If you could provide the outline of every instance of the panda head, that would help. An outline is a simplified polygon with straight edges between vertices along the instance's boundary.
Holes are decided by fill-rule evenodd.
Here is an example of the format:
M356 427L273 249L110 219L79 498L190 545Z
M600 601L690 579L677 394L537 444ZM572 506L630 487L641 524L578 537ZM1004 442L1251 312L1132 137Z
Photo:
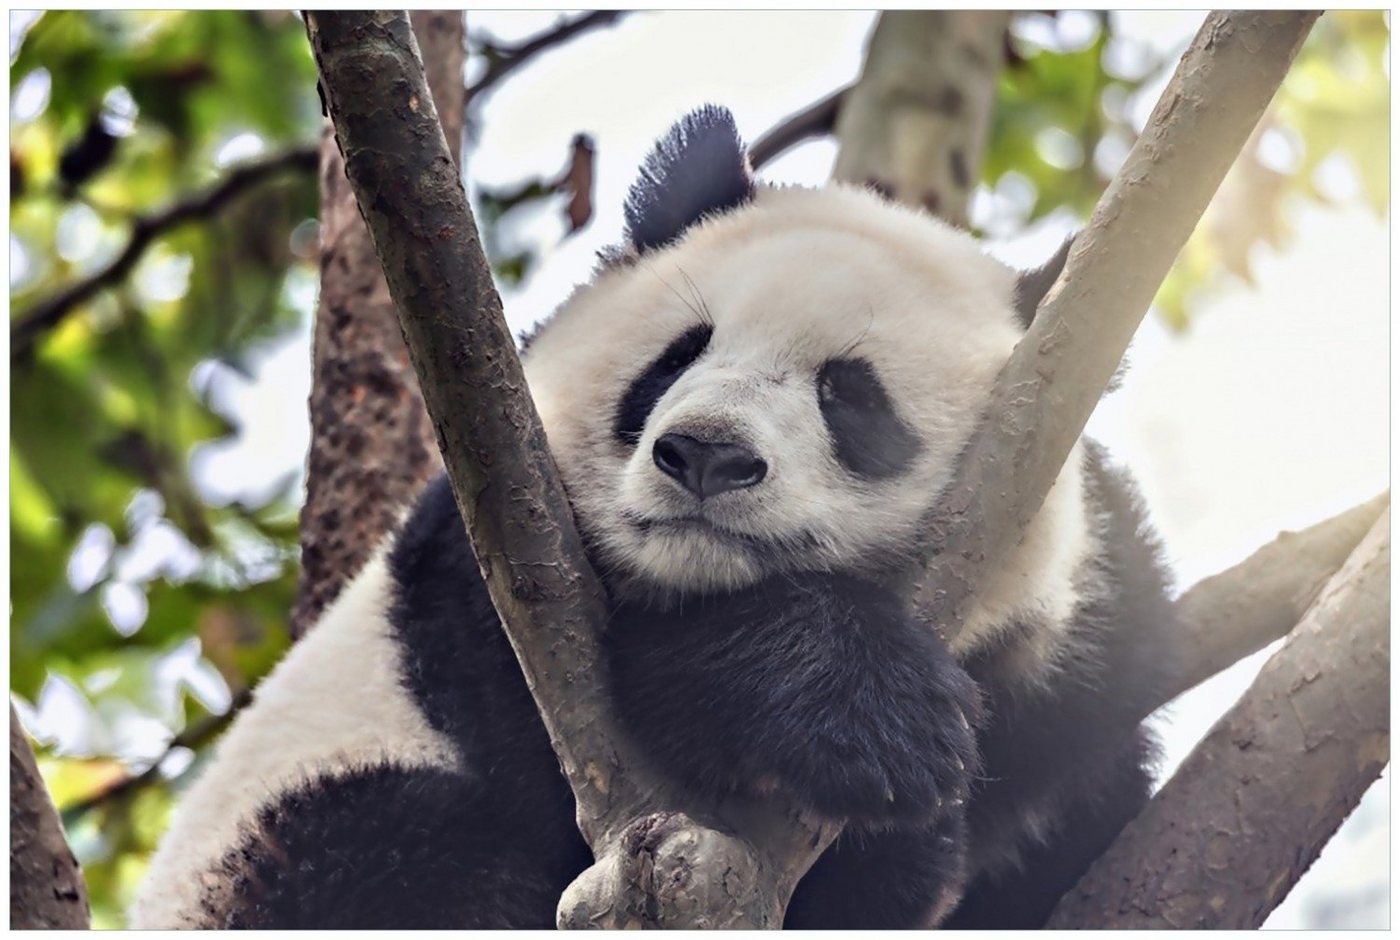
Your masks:
M770 574L799 570L886 571L906 554L977 422L998 371L1022 333L1018 299L1016 273L981 252L974 239L934 219L854 188L778 188L755 184L730 113L707 107L685 118L658 144L632 189L626 208L629 244L589 283L576 290L530 343L525 358L526 375L582 529L607 580L656 593L698 593L739 588Z

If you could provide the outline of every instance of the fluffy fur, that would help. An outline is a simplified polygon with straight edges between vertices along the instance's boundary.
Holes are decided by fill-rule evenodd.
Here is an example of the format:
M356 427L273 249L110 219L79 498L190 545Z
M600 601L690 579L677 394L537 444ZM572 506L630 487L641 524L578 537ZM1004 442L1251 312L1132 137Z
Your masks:
M1020 544L999 562L952 649L914 617L900 586L925 518L979 421L992 384L1057 268L1019 279L962 233L855 188L779 189L754 185L728 113L709 108L687 118L660 143L628 200L629 244L569 299L530 343L524 366L580 526L615 603L604 641L617 712L659 772L711 792L782 787L817 812L848 821L843 835L796 888L789 927L1034 926L1146 798L1151 745L1135 720L1169 664L1148 638L1169 613L1163 569L1130 482L1089 442L1077 447ZM445 479L430 485L392 542L266 683L183 803L133 914L136 926L550 926L559 892L591 859L573 824L573 800L487 595Z

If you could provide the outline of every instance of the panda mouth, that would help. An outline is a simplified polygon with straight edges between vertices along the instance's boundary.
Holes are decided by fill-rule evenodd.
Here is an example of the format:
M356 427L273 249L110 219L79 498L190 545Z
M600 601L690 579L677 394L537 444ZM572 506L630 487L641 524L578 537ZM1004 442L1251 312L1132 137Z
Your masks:
M723 527L702 516L686 516L659 518L629 515L625 518L639 532L645 534L703 534L748 549L761 548L770 545L768 541L762 538Z

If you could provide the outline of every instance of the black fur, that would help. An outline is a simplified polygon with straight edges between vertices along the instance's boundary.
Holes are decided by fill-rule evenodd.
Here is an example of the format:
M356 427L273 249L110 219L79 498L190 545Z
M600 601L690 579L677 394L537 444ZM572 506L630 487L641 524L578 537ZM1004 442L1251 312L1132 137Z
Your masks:
M831 359L823 365L817 377L820 410L830 430L838 459L852 473L875 480L892 479L907 470L921 449L920 439L897 414L889 397L870 363L860 358Z
M662 353L635 378L619 402L614 419L614 435L624 443L634 446L641 437L647 420L659 399L703 353L712 334L712 328L707 324L697 324L684 332L670 343Z
M962 887L966 832L963 812L946 812L936 823L871 831L847 829L798 883L785 914L784 929L904 929L935 926L947 903Z
M903 601L883 588L840 574L796 575L662 609L619 605L604 637L619 715L661 772L715 792L781 785L821 813L854 820L797 887L787 927L919 927L944 910L969 870L976 875L945 927L1034 927L1147 799L1152 743L1137 721L1158 696L1171 659L1140 630L1171 617L1164 571L1130 482L1089 445L1089 503L1104 514L1102 573L1109 590L1077 616L1064 672L1041 683L1026 677L1015 641L1000 642L957 665L934 636L908 618ZM549 926L562 888L592 860L573 823L573 800L485 589L445 477L428 486L389 556L400 590L389 614L405 655L405 683L435 728L452 737L463 754L463 773L378 767L307 784L264 809L256 832L222 863L234 889L234 905L218 919L229 926L408 927ZM1042 815L1048 831L1033 839L1024 822L1028 807ZM1019 849L1020 866L997 864L1010 849ZM958 712L981 726L975 745Z
M655 145L628 194L625 209L628 239L635 250L642 253L672 243L700 219L736 208L752 200L755 185L748 163L746 148L740 138L731 113L726 109L708 104L685 116Z
M622 606L608 627L606 645L620 713L661 769L717 790L780 784L824 814L858 819L811 875L818 888L800 888L790 924L917 924L959 869L966 793L977 762L973 732L958 715L978 721L976 687L933 637L907 617L902 601L874 586L846 577L809 575L667 610ZM389 614L405 656L405 683L434 727L453 738L463 754L463 774L379 767L312 783L277 800L262 813L259 832L224 861L236 885L235 906L222 920L231 926L549 926L562 887L592 861L573 821L574 805L522 676L492 608L445 477L427 487L390 553L390 569L401 588Z
M410 770L381 765L360 770L338 779L322 779L286 794L260 812L257 831L222 862L233 889L232 904L213 926L222 928L413 929L552 928L559 895L591 858L577 833L554 813L538 821L508 787L477 784L457 774L419 768Z
M624 605L613 614L606 636L612 692L621 719L657 766L685 785L711 791L750 789L774 779L823 815L873 822L918 821L933 819L944 801L962 798L977 757L971 727L979 715L976 688L933 633L915 623L898 597L872 584L839 574L801 574L768 580L737 593L692 599L673 610Z
M1076 237L1070 235L1061 245L1054 255L1043 264L1035 269L1019 272L1014 294L1014 306L1022 326L1028 328L1035 316L1038 307L1063 270Z
M1124 472L1111 467L1101 446L1086 440L1088 504L1103 517L1101 575L1108 590L1076 615L1069 655L1060 673L1034 681L1024 674L1016 643L998 644L975 655L965 663L987 697L990 722L979 737L985 778L974 787L969 816L969 844L980 867L995 867L996 859L978 858L980 848L1024 847L1020 865L981 875L945 927L1040 927L1055 904L1147 800L1156 744L1139 720L1160 700L1173 669L1173 650L1165 643L1173 618L1166 569L1133 484ZM1024 834L1023 815L1029 807L1049 824L1048 842L1038 846Z

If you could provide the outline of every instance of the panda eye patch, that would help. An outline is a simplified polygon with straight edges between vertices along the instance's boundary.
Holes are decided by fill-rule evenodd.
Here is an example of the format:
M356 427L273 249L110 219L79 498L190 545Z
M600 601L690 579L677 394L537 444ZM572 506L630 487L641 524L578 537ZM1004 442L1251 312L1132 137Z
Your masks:
M640 440L648 417L661 397L704 352L708 346L713 330L709 324L692 326L671 342L665 349L631 384L619 402L614 422L614 434L619 440L633 446Z
M872 479L887 479L898 475L907 469L921 448L919 438L899 417L883 385L869 362L858 357L827 360L817 374L817 388L820 410L831 434L837 459L852 473Z

